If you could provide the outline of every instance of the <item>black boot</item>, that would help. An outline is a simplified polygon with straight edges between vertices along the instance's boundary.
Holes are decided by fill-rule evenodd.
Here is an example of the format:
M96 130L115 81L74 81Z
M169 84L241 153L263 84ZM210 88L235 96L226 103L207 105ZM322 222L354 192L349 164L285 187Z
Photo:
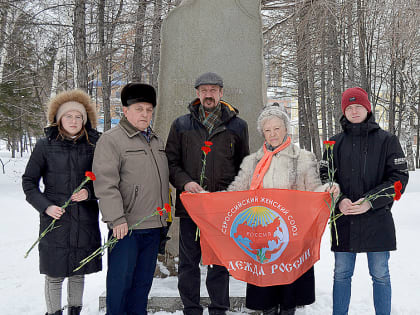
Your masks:
M68 308L68 315L80 315L82 307L83 306L76 306L78 307L73 306Z
M62 310L59 310L54 313L50 313L52 314L48 313L44 314L47 315L62 315Z
M265 315L278 315L278 306L275 306L271 308L266 310L263 310L262 314Z
M287 310L281 309L279 315L294 315L296 310L296 308L292 308L290 309L285 309Z

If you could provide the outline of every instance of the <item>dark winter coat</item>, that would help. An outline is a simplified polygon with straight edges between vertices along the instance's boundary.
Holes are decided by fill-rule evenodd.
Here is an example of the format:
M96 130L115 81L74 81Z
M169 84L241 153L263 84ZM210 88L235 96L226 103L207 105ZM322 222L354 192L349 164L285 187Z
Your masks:
M354 202L361 198L371 195L387 187L393 187L394 182L399 181L403 184L403 192L408 182L407 162L397 137L381 129L374 119L370 113L365 122L357 124L350 123L343 115L341 122L343 132L330 139L336 142L333 149L334 168L336 169L335 180L340 186L342 195L339 201L347 198ZM335 221L338 235L338 246L335 237L335 232L332 233L332 250L342 252L367 252L388 251L396 249L396 241L395 228L391 210L393 203L393 197L381 197L371 202L372 208L363 214L342 216ZM327 169L328 165L326 151L324 156L320 171L321 177L324 182L328 179ZM381 193L381 195L386 193L393 194L395 189L391 188ZM336 212L340 213L337 205Z
M200 177L202 166L203 153L200 148L204 145L204 141L212 141L211 152L207 155L205 176L206 178L203 185L206 190L211 192L223 190L227 188L238 172L243 158L249 154L248 124L237 116L238 111L230 105L222 101L222 109L221 124L215 127L210 136L204 125L199 121L199 108L200 100L196 99L189 106L190 113L176 119L173 123L170 130L165 150L167 155L169 165L170 177L170 182L177 189L176 209L175 216L182 217L189 217L179 197L183 190L186 183L193 181L200 183Z
M99 133L91 127L91 121L96 125L96 115L93 111L87 110L89 119L85 126L89 142L85 135L75 140L64 140L58 136L58 128L55 124L45 129L46 138L39 139L36 144L22 177L22 185L28 202L40 213L40 233L46 229L53 219L44 212L51 205L62 206L84 179L86 171L91 171L95 145L99 137ZM91 180L84 186L89 192L88 200L72 203L65 209L65 214L54 224L58 227L46 234L39 243L40 273L53 277L65 277L96 272L102 269L101 257L95 259L76 272L72 271L79 266L79 262L101 246L101 240L98 217L99 211ZM68 92L67 94L56 97L55 102L49 109L50 123L54 118L56 109L69 98L80 102L87 106L83 101L78 99L77 92ZM45 189L41 190L39 185L42 178Z
M311 268L291 284L263 287L259 287L251 284L247 284L246 295L246 307L255 310L266 310L276 306L276 305L280 305L281 309L287 310L300 306L309 305L315 302L315 286L314 267Z

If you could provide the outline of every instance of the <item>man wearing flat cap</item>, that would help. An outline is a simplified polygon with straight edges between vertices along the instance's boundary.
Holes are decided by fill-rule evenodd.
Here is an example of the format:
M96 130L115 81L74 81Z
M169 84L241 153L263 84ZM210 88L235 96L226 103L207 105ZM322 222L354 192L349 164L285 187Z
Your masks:
M246 122L238 117L238 110L226 102L221 100L223 93L223 81L220 76L209 71L198 77L195 83L197 98L190 103L188 107L190 113L176 119L171 126L166 147L170 173L170 181L177 191L175 216L180 217L178 284L179 293L184 306L184 314L198 315L203 313L203 309L200 303L200 270L199 266L201 255L200 240L196 238L197 227L182 204L179 195L184 191L195 193L205 190L212 192L223 190L227 188L236 175L243 158L249 154L248 129ZM229 275L225 267L214 265L207 270L206 286L211 302L209 306L209 314L225 314L229 307ZM205 141L211 142L211 150L207 155L203 187L199 184L204 154L201 148L205 145Z
M169 202L169 178L168 164L164 149L164 143L153 131L150 126L153 111L156 106L156 96L155 89L150 85L139 83L129 83L121 90L121 99L124 115L117 126L105 132L97 143L93 164L93 170L97 178L94 184L95 193L99 200L99 205L103 219L107 223L109 230L109 237L114 236L119 240L113 249L108 253L107 294L106 306L108 315L133 314L147 314L147 301L153 278L159 246L161 231L166 225L166 216L150 216L158 208ZM148 218L139 224L128 234L128 229L144 218Z

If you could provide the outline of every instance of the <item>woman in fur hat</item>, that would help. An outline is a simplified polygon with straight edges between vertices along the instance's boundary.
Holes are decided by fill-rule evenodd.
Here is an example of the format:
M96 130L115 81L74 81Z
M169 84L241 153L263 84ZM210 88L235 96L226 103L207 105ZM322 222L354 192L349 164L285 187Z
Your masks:
M258 130L265 139L263 146L256 152L244 158L237 176L229 186L228 191L241 191L260 188L269 188L288 189L306 191L330 191L338 196L339 191L338 186L334 186L330 189L321 183L316 159L313 153L303 150L291 143L290 132L290 124L286 113L281 110L277 103L270 106L266 106L258 117ZM312 304L315 300L315 292L314 271L313 267L291 284L266 287L259 287L251 284L247 284L246 303L247 308L258 310L263 310L263 314L269 314L294 315L297 307Z
M62 285L64 278L68 278L68 314L80 314L84 284L84 275L100 271L102 267L101 258L95 259L76 272L72 271L79 266L79 262L90 254L101 245L98 216L98 207L92 183L88 182L79 192L72 195L72 202L65 210L61 208L77 186L84 180L86 171L91 171L95 146L100 134L95 130L97 121L95 105L91 101L89 96L81 90L64 91L51 99L48 105L48 121L49 125L45 130L46 137L39 140L36 144L22 177L22 184L27 200L40 214L40 232L44 231L49 225L53 219L57 219L57 227L43 237L39 243L40 274L45 274L45 296L47 308L47 314L62 314L61 297ZM44 185L43 191L39 184L41 177Z

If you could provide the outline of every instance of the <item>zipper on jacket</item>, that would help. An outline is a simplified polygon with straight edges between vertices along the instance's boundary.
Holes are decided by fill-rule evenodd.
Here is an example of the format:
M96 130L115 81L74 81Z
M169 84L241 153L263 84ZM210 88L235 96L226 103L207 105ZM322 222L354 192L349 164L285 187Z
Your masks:
M163 206L162 189L162 183L161 176L158 165L150 143L148 143L153 159L154 160L158 175L159 179L160 186L159 184L160 190L161 206ZM162 220L160 217L160 221ZM163 225L161 221L162 227Z
M210 141L217 135L227 130L226 126L224 124L220 124L222 125L217 126L210 135L209 134L206 140ZM213 184L211 189L209 186L209 182L207 180L207 185L206 190L212 191L217 191L218 188L214 182L213 180ZM214 180L215 174L215 165L214 167L215 160L213 157L211 160L212 166L211 164L212 173L211 175ZM232 146L232 142L230 145Z

